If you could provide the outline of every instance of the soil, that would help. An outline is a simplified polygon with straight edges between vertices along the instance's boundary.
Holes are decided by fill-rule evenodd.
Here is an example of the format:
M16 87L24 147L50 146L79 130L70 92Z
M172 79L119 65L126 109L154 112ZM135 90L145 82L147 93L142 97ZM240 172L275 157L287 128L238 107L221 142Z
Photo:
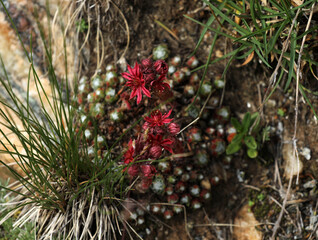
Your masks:
M273 227L279 216L288 184L288 180L284 174L282 150L285 143L291 142L294 133L295 103L295 90L293 85L290 91L284 92L280 86L263 109L261 123L263 127L270 126L270 140L265 143L257 159L249 159L243 150L233 156L231 163L224 163L225 154L211 158L210 164L201 170L208 179L216 176L221 180L211 187L212 197L198 210L187 209L186 216L182 214L165 221L162 217L154 217L147 227L153 231L145 239L212 239L234 239L232 227L214 225L214 223L223 223L232 224L239 210L248 203L257 220L264 225L257 227L263 234L264 239L270 239ZM100 69L105 69L106 65L111 63L116 64L125 50L127 43L126 20L129 27L129 46L124 58L131 66L136 61L151 57L153 48L163 43L168 45L170 56L180 55L184 67L189 56L193 51L200 37L202 27L184 17L186 15L205 23L211 15L211 10L198 0L189 1L181 0L156 0L150 1L130 0L109 2L95 1L97 12L88 10L93 1L87 1L87 6L81 14L81 18L91 20L91 27L87 50L82 52L82 75L91 76L95 73L98 62L96 39L97 28L101 30L103 40L106 45L104 58ZM317 205L317 190L316 181L308 187L308 183L318 178L317 170L318 148L316 141L318 136L317 119L300 94L297 128L297 146L300 153L305 146L311 150L311 158L308 160L300 154L301 160L305 166L299 176L299 182L293 181L285 212L277 233L277 239L315 239L316 235L311 236L317 226L315 216ZM220 99L220 104L214 107L209 101L206 108L209 117L200 119L193 127L198 127L204 134L210 119L215 116L216 110L223 106L229 107L232 116L242 120L245 113L258 111L269 84L268 80L272 72L255 57L250 63L244 66L238 61L233 62L224 79L226 83L225 90L216 90L212 96ZM175 96L173 117L183 128L194 119L187 115L186 108L194 98L184 95L184 87L191 84L187 82L173 89ZM151 107L151 103L145 108L126 112L125 122L113 127L113 122L105 117L99 121L103 133L109 133L108 140L114 139L140 117L143 112ZM206 62L214 34L208 31L195 55L201 65ZM237 46L227 39L221 37L216 40L216 49L212 54L212 59L222 56ZM213 81L222 75L228 59L209 66L205 80ZM210 138L205 135L200 143L189 143L184 148L190 151L197 151L202 144L210 145ZM155 22L160 21L176 35L178 40ZM313 106L317 110L318 98L308 93ZM308 81L305 86L315 92L315 85ZM201 96L201 100L196 102L196 106L202 108L205 98ZM184 141L188 140L189 128L181 136ZM83 42L86 36L84 31L79 37L79 41ZM125 136L122 141L127 144L131 136ZM152 201L162 201L162 197L153 197ZM120 105L113 105L107 109L108 112ZM278 114L278 109L284 110L283 116ZM192 158L183 160L191 165ZM118 67L122 71L123 62L119 62ZM137 134L140 128L136 128L132 135ZM199 70L197 75L202 76L203 71ZM137 107L132 100L132 108Z
M244 154L235 155L230 166L224 165L220 158L214 159L207 174L219 176L223 180L217 185L212 187L212 199L206 203L201 210L191 210L187 212L187 223L182 215L166 222L172 229L162 226L147 238L150 239L176 239L189 239L184 227L187 225L192 239L233 239L232 227L217 227L212 223L233 223L239 209L247 203L255 202L251 207L257 220L261 223L268 223L257 228L263 233L264 239L268 239L272 234L273 225L277 220L281 209L279 203L282 204L284 199L280 192L287 189L288 182L284 175L282 152L283 145L291 141L295 129L294 125L295 111L295 90L293 85L287 93L279 86L263 110L262 126L271 126L271 138L264 146L259 158L255 159L250 159ZM201 1L136 1L120 2L119 7L123 12L129 25L130 33L130 44L125 58L129 64L151 56L153 48L159 44L165 43L169 46L170 56L179 55L185 61L194 49L199 39L202 29L199 25L185 18L185 14L205 23L211 15L210 9L203 6ZM315 238L313 232L315 224L313 211L317 208L316 193L316 185L304 189L304 184L317 178L317 167L318 151L316 142L318 131L317 122L312 111L301 95L299 103L299 116L297 124L297 146L300 152L305 146L311 150L311 157L308 161L300 154L301 161L305 164L297 184L293 180L290 201L286 208L288 214L284 214L277 235L278 239L302 239L310 237ZM243 113L258 111L262 100L269 85L268 80L272 72L255 58L247 66L240 66L241 62L233 62L226 76L226 87L224 93L224 99L220 106L229 106L231 110L231 115L242 119ZM208 31L195 55L201 63L205 63L207 58L210 45L214 34ZM230 40L220 37L216 43L216 51L212 53L212 60L236 47ZM113 42L119 54L108 57L116 62L126 43L126 37L123 31L109 31L121 40ZM206 79L215 79L222 75L227 59L209 67ZM171 34L155 23L156 19L169 28L180 40L175 39ZM318 102L316 96L310 94L310 99L315 109ZM203 129L207 120L202 120L195 125ZM188 123L189 119L181 119L182 127ZM316 86L307 82L309 89L314 90ZM176 112L184 111L185 106L179 106ZM278 115L278 109L285 111L283 116ZM275 172L275 166L278 166L280 177ZM239 173L244 173L244 180L238 177ZM265 196L262 200L256 198L262 194ZM214 95L222 96L222 92L218 91ZM279 185L277 178L281 178L282 186ZM203 71L198 71L200 77ZM176 89L182 94L182 89ZM271 64L275 66L275 59ZM279 128L282 123L283 129Z

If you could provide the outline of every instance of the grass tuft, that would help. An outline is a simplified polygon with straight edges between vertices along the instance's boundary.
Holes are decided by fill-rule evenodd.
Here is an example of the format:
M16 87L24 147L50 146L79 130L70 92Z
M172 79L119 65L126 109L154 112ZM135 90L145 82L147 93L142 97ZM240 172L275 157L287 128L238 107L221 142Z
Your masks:
M202 0L206 6L208 6L211 12L211 16L206 23L198 21L190 17L185 15L186 18L204 27L203 30L192 55L195 53L202 43L203 37L208 30L214 32L215 36L211 44L211 51L206 63L194 70L204 69L206 70L208 66L224 59L228 59L222 77L223 78L228 70L233 60L248 59L253 52L255 58L273 70L273 77L270 82L269 91L264 98L265 103L277 87L276 75L279 75L280 84L284 84L283 88L286 92L292 85L293 82L296 86L296 64L295 60L299 57L301 42L304 36L307 36L301 57L302 65L302 71L310 73L303 76L305 80L316 79L317 74L313 70L313 66L318 67L317 60L312 53L315 49L313 44L316 34L317 26L313 25L306 29L306 24L312 8L316 2L315 0L304 1L303 4L294 6L288 1L239 1L229 0L225 1L213 0L210 1ZM214 59L210 57L211 53L214 49L216 39L222 36L229 39L236 45L235 49L221 57ZM279 74L279 67L283 71L288 73L284 82L280 80L286 76L283 74ZM304 91L301 91L309 105L311 106L304 94ZM214 23L218 28L212 27ZM202 84L204 77L204 73L201 82Z
M30 43L30 52L28 52L19 38L30 65L27 84L28 88L27 95L22 99L14 93L13 81L7 73L4 62L0 58L0 66L4 73L0 78L0 83L5 93L6 98L0 98L0 104L4 107L0 107L0 155L10 156L14 164L8 164L0 158L0 162L9 170L17 181L13 186L1 185L1 188L17 195L7 204L5 214L1 214L0 225L10 220L13 215L18 214L17 219L13 225L15 227L21 227L30 222L34 222L36 226L36 233L39 239L50 239L54 238L63 239L116 239L129 225L120 213L121 203L129 188L128 184L124 179L123 166L117 164L119 157L115 158L111 153L114 146L109 148L107 153L99 159L96 146L92 157L88 152L88 147L84 134L87 122L78 127L80 113L72 104L72 83L68 78L66 46L64 41L65 79L60 79L56 76L52 61L53 57L51 42L52 32L46 35L41 24L38 19L38 27L43 45L47 70L47 76L50 82L51 89L45 89L37 72L33 60L32 37ZM30 87L34 85L40 101L35 102L30 95ZM14 24L2 0L0 1L15 30ZM47 28L51 29L49 21ZM129 233L130 239L134 237Z

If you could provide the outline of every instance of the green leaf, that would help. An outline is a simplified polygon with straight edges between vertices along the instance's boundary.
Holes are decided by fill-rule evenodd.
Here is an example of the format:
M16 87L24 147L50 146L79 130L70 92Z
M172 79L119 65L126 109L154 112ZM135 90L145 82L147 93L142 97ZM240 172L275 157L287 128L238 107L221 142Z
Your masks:
M285 113L284 109L280 108L277 110L277 114L282 117L284 117Z
M266 126L268 127L263 128L261 136L262 136L262 142L269 141L270 139L270 126Z
M244 117L242 123L242 131L243 133L247 133L249 129L251 121L251 114L248 112L247 112Z
M242 126L240 122L236 118L232 117L231 120L231 122L235 129L239 132L241 132L242 128Z
M226 154L229 155L233 154L237 152L241 149L241 144L237 143L233 143L233 142L227 146L226 150Z
M249 200L248 203L248 204L251 208L255 203L251 200Z
M251 125L254 124L255 120L257 120L258 116L259 118L259 114L260 113L256 112L252 114L251 117Z
M231 145L232 143L235 144L241 144L242 140L244 136L244 133L238 133L240 134L236 134L232 140Z
M249 149L253 149L256 150L257 148L257 142L256 142L254 137L252 136L246 136L244 139L244 141L246 145Z
M247 155L251 158L256 158L258 155L258 151L254 149L250 149L250 147L247 151Z

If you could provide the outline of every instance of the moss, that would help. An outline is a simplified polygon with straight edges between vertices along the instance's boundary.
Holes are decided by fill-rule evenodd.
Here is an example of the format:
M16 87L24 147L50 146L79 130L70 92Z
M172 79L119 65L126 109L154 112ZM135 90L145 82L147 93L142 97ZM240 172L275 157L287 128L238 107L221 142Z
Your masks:
M268 195L268 193L265 188L265 190L258 191L254 190L250 191L249 196L249 205L255 217L258 221L262 221L268 218L272 215L277 213L277 206L269 200Z

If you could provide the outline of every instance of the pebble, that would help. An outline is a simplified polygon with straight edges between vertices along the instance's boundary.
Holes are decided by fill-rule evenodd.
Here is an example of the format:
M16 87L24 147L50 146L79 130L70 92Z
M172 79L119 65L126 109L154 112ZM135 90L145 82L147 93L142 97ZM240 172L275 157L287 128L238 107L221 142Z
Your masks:
M235 218L234 223L235 226L239 225L237 226L239 227L234 227L234 229L233 234L235 239L242 240L259 240L263 239L262 233L256 229L257 228L252 226L257 226L259 223L255 218L248 205L244 205L240 210Z
M310 160L311 158L311 150L309 148L305 147L304 146L301 150L300 148L300 154L306 158L306 160Z
M277 135L279 135L283 133L283 128L284 130L283 123L281 122L282 121L278 122L277 127Z
M269 107L273 107L271 108L276 107L277 104L275 100L271 99L269 99L266 105Z
M237 177L237 178L239 182L244 182L245 174L245 172L244 171L240 171L238 168L236 172L237 174L236 173Z
M209 190L211 189L211 184L209 180L207 179L203 179L200 184L202 187L203 188Z
M311 180L307 182L302 186L307 189L311 189L315 187L317 182L316 181L314 178L313 180Z
M289 143L287 143L283 145L282 154L284 161L284 172L285 176L288 179L293 176L297 175L301 173L303 169L303 164L299 158L298 160L294 153L293 144Z

